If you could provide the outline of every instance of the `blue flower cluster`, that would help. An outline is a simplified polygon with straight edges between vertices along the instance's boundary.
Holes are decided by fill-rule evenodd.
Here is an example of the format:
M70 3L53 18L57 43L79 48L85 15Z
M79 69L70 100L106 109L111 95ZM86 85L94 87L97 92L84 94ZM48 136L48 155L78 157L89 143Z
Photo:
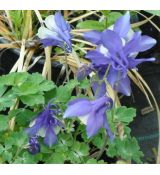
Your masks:
M84 38L92 43L97 45L96 49L90 51L86 54L86 58L90 60L91 62L90 66L84 65L78 69L77 79L82 79L89 75L91 72L95 72L99 79L103 82L101 83L93 81L92 86L93 90L95 93L95 100L89 100L85 98L81 98L70 101L64 114L64 118L71 118L77 116L81 118L85 122L88 138L96 134L100 128L105 128L108 135L111 141L114 139L114 135L110 129L106 114L106 111L111 109L113 106L113 102L111 98L106 95L106 91L107 91L105 82L107 81L114 90L127 96L131 96L131 91L130 80L127 74L130 69L135 69L138 64L148 61L155 61L155 58L136 58L139 52L142 52L148 50L156 44L156 40L148 36L142 35L140 31L134 32L131 28L129 11L127 13L118 19L113 26L101 32L95 30L84 33ZM37 140L37 136L43 136L45 145L51 146L56 143L57 139L55 128L58 127L63 127L63 125L56 117L57 113L57 109L52 109L53 106L50 102L45 109L40 113L32 123L32 126L26 130L30 138L29 145L29 152L33 154L39 152L40 150L39 144ZM59 46L69 53L72 52L71 33L71 27L64 19L60 12L56 12L55 15L48 16L45 20L46 27L41 27L38 31L38 35L44 46ZM96 93L98 89L98 95Z

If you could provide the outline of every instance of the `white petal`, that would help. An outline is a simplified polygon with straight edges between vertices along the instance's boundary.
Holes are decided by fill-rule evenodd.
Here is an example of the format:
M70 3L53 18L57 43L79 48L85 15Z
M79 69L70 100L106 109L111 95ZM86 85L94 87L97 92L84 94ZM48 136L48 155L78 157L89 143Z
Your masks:
M46 133L46 129L42 128L38 131L38 136L45 137Z
M136 58L136 57L138 54L138 52L134 52L134 53L129 54L129 57Z
M93 77L95 74L95 72L92 72L88 75L91 77Z
M54 126L54 131L56 135L60 132L60 127L56 126L55 128Z
M29 127L31 127L35 125L36 121L37 120L32 120L34 121L30 122Z
M56 24L54 15L52 15L48 16L45 20L45 24L47 27L49 29L53 31L56 31L58 29L59 30L58 26Z
M58 34L57 33L50 30L45 27L40 27L38 31L38 34L37 34L40 39L51 38L54 36L58 36Z
M108 29L113 31L114 25L112 25L108 27Z
M104 54L104 56L108 56L108 49L102 45L100 45L99 50L100 52Z
M87 125L87 121L88 121L89 114L85 115L80 117L78 117L81 121L83 124Z
M134 33L135 32L131 29L130 29L126 37L124 38L126 42L130 41L133 37Z

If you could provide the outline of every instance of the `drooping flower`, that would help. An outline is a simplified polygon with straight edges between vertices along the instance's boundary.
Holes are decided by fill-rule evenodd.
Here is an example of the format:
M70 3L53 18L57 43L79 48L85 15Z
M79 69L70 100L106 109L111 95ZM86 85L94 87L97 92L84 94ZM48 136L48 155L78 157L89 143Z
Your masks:
M96 49L97 50L90 51L87 53L86 58L90 59L95 69L97 69L98 73L100 79L104 76L107 69L110 64L110 68L107 76L107 80L113 88L119 92L123 93L125 95L130 96L131 93L130 80L127 75L128 70L131 69L136 68L137 65L144 62L149 61L155 61L155 58L151 58L147 59L143 58L135 58L139 52L145 51L149 49L155 45L156 44L156 40L148 36L141 35L140 31L134 33L133 30L131 33L130 22L130 16L128 11L125 15L118 19L113 27L113 30L107 29L102 32L103 33L96 33L95 39L94 36L95 31L89 32L85 34L86 40L88 37L89 41L90 41L96 44L98 43L99 44Z
M34 155L35 154L39 153L40 151L40 144L37 139L39 138L35 137L32 137L30 138L29 139L28 152Z
M37 137L39 136L44 137L44 143L50 147L57 142L56 129L60 127L63 127L63 125L56 117L57 113L58 115L58 110L57 108L53 109L50 108L55 107L55 106L50 103L49 103L42 112L38 114L38 115L35 119L31 124L31 127L26 129L26 131L30 138L31 137Z
M45 47L48 46L58 46L60 47L66 51L70 53L72 50L71 35L70 33L71 29L69 24L64 18L61 14L61 12L56 12L55 15L51 15L46 18L44 22L46 26L46 27L43 26L39 28L37 36L41 39L41 41Z
M111 141L113 140L114 136L109 126L108 119L107 121L106 111L112 108L113 103L111 98L104 96L100 98L92 101L89 100L84 98L76 99L69 102L68 107L65 112L64 114L64 118L69 118L78 117L87 125L86 128L88 138L96 134L100 128L105 128L109 137Z

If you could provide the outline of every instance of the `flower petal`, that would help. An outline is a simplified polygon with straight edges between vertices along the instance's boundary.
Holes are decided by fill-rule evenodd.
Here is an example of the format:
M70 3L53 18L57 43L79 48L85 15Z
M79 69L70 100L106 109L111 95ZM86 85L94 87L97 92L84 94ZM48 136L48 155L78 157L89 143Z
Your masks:
M108 59L110 58L108 58L98 51L96 50L92 50L94 51L90 51L86 54L85 58L87 58L91 60L92 62L92 64L96 65L94 66L99 66L108 64L110 60Z
M46 131L45 138L44 139L44 143L50 147L57 142L57 137L52 127L50 126L49 126Z
M58 33L63 39L67 44L69 49L70 50L72 46L70 39L71 39L70 31L71 29L69 23L68 25L68 21L67 23L59 10L58 12L56 12L54 16L55 22L58 27L57 33L58 31Z
M93 71L93 68L92 67L87 65L88 64L83 64L82 66L78 68L77 74L77 78L79 81L82 80L87 76Z
M37 139L37 137L31 137L29 140L29 145L28 152L32 154L33 155L34 155L40 152L40 145Z
M114 89L118 91L116 92L119 92L127 96L130 96L131 95L131 91L130 80L127 75L126 77L120 80L116 83L114 87L116 88Z
M83 124L87 125L88 117L89 119L89 114L85 115L80 117L78 117L81 121Z
M130 29L130 13L128 12L126 12L126 14L119 18L116 22L114 26L114 29L113 29L119 36L123 38L126 37L126 36Z
M124 51L126 55L130 53L137 52L142 52L149 49L155 45L156 44L156 40L151 37L147 36L141 36L141 32L139 31L140 32L135 32L132 39L125 45L124 50Z
M104 82L99 85L99 83L97 82L93 82L92 86L94 93L94 94L96 98L96 99L101 97L105 95L106 93L106 84Z
M106 30L102 32L102 42L105 47L110 51L108 52L114 53L119 52L120 49L121 51L122 47L122 41L118 34L113 31L110 30Z
M142 52L147 50L153 47L157 42L154 38L147 36L143 35L141 38L141 40L139 44L139 48L141 52L142 50Z
M45 20L45 25L48 26L46 27L52 31L58 32L59 30L59 28L56 23L55 19L55 15L49 15Z
M43 39L41 39L40 42L45 46L43 47L52 46L57 46L61 45L61 42L53 39L47 38Z
M141 32L139 31L137 32L135 32L131 40L125 45L123 49L124 49L124 52L126 56L131 53L138 52L139 52L140 46L139 48L139 44L141 40Z
M115 84L115 83L121 79L121 77L119 75L118 71L114 69L113 69L111 66L108 74L107 79L107 80L113 89Z
M93 101L91 101L92 106L92 110L97 111L98 111L105 106L106 108L107 110L109 106L109 108L110 108L112 104L111 103L112 100L110 100L112 99L106 96L104 96L102 97L97 99Z
M71 118L69 117L83 116L87 114L91 111L91 104L89 100L85 99L78 99L74 100L70 102L68 107L64 114L63 118L69 118L67 117Z
M104 127L104 114L106 110L106 107L101 108L98 112L95 111L91 113L89 117L87 122L87 126L86 131L87 129L87 134L88 138L89 138L97 133L100 128L103 127Z
M40 27L38 31L38 34L37 34L40 39L51 38L49 39L54 39L58 41L64 41L60 38L59 38L57 33L48 29L45 27Z
M54 18L55 18L55 22L59 28L63 31L70 31L71 29L70 30L70 25L66 22L60 11L58 11L57 13L56 11Z
M102 32L101 32L94 30L92 31L84 32L84 33L83 37L86 38L84 39L94 44L100 44L101 36Z
M114 135L111 130L108 122L107 117L106 120L104 122L104 126L106 129L106 131L111 142L114 140ZM106 116L105 115L105 117L106 117Z
M40 122L39 124L35 124L35 125L31 127L26 129L25 132L31 137L32 137L36 136L41 127L41 126Z
M157 59L153 58L139 58L133 59L135 58L130 58L128 59L129 63L129 67L130 69L134 68L139 64L143 63L144 62L149 62L147 61L152 62L153 62Z

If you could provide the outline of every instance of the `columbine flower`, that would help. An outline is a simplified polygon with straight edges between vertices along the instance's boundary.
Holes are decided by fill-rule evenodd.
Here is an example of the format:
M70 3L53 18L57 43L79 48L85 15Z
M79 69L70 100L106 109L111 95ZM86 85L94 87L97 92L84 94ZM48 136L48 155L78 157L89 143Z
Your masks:
M58 111L57 109L50 109L55 105L53 105L49 103L45 108L44 111L39 114L38 115L35 120L31 123L31 127L27 129L26 130L26 131L29 136L30 137L34 137L39 136L44 137L44 143L50 147L57 142L56 129L63 126L61 122L56 118L54 117L57 115Z
M102 78L104 76L107 69L109 65L111 65L107 76L107 80L114 89L128 96L130 96L131 92L130 81L127 75L128 70L131 69L136 68L137 65L143 62L150 61L155 61L155 58L151 58L147 59L143 58L135 59L138 53L139 52L148 50L156 44L156 40L148 36L142 36L140 31L134 33L133 30L131 33L130 22L130 16L128 11L125 15L118 19L113 27L113 30L106 29L106 30L101 33L96 33L96 37L94 39L94 31L91 32L85 35L89 38L89 40L93 42L93 43L97 43L99 44L96 50L90 51L87 53L86 58L90 59L92 62L92 64L98 71L99 78Z
M64 114L64 118L72 118L76 116L77 116L86 124L87 136L90 137L96 134L100 128L105 128L110 139L111 140L113 140L114 136L111 130L110 129L107 118L106 113L107 110L111 109L113 104L112 99L105 96L103 97L102 97L93 101L91 101L87 99L81 98L83 99L76 99L69 102L68 107Z
M47 27L40 27L38 31L38 36L41 40L41 41L45 47L48 46L58 46L64 49L68 52L71 52L72 50L71 36L70 32L71 30L70 25L66 22L64 18L61 14L61 12L56 12L55 15L51 15L46 18L44 22L46 26Z
M37 139L37 137L32 137L29 139L28 152L34 155L35 154L39 153L40 151L40 145Z
M132 29L131 30L130 18L130 14L127 10L126 14L121 17L116 21L114 25L110 26L108 29L112 30L118 34L124 41L128 41L133 35L134 33ZM102 32L96 31L97 30L93 30L91 31L85 32L84 34L84 38L92 43L96 44L97 45L102 44Z

